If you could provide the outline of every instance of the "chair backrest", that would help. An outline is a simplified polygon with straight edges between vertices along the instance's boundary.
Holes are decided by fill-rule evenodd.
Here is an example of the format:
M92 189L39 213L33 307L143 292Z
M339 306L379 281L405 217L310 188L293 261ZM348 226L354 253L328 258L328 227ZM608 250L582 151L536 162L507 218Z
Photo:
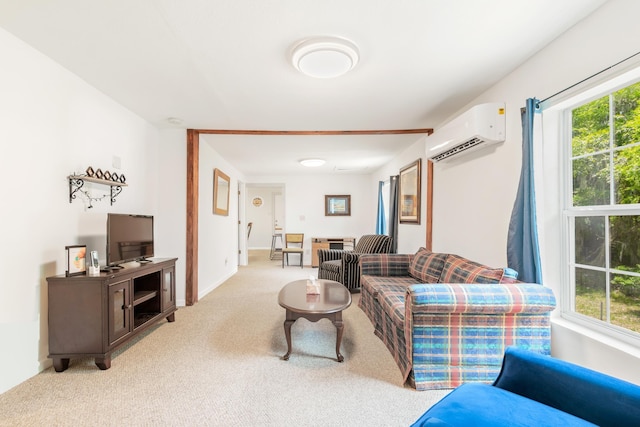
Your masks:
M386 235L363 235L359 240L354 250L355 253L369 254L384 253L389 253L391 249L391 237Z
M303 233L286 233L285 236L285 246L288 248L290 244L299 245L300 249L301 248L303 247L304 235Z

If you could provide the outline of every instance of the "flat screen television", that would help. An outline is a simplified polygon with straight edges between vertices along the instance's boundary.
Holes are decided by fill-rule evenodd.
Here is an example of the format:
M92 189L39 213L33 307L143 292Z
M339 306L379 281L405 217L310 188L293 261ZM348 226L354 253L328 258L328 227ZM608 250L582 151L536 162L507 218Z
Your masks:
M124 263L134 261L145 261L146 259L154 256L154 220L153 216L147 215L138 215L109 213L107 219L107 266L112 267Z

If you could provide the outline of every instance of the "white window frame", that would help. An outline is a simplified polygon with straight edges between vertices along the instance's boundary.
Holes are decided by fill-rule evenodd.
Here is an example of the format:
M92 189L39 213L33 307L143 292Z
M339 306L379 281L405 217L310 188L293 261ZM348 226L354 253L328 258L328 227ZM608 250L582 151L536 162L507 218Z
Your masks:
M561 190L562 228L562 292L561 317L603 334L628 343L635 346L640 347L640 333L635 332L609 323L610 319L610 307L606 308L607 318L603 321L575 312L575 267L581 267L574 263L575 257L573 219L577 217L594 216L608 216L621 214L640 215L640 204L630 205L616 205L611 203L603 206L573 207L572 144L572 126L571 115L573 109L610 94L640 81L640 67L619 75L606 82L575 95L555 105L546 107L561 112L560 129L559 136L562 176ZM605 230L606 249L605 268L586 267L606 272L606 290L607 304L609 304L610 278L610 273L617 271L610 268L608 226ZM612 149L610 144L608 152ZM615 173L612 168L611 174Z

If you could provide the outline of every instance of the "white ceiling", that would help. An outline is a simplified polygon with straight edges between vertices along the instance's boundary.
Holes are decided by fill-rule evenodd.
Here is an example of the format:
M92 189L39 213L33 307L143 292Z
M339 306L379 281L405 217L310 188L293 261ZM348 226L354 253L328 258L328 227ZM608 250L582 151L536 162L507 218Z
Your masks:
M176 127L166 120L171 117L182 119L181 128L284 131L367 130L434 128L498 81L547 44L596 9L605 0L278 0L0 0L0 25L148 121L161 128ZM203 139L246 175L303 173L296 160L306 157L322 157L328 161L318 172L368 173L417 140L418 135L360 136L272 136L208 135ZM290 49L298 40L317 35L340 36L351 40L359 47L361 60L353 71L336 79L314 79L298 73L289 62Z

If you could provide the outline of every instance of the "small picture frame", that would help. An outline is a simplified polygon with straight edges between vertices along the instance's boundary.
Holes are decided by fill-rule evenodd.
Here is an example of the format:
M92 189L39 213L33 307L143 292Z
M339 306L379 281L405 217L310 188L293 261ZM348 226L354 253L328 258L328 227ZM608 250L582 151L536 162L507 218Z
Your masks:
M325 216L351 216L350 199L351 195L325 195Z
M99 257L98 252L94 250L90 252L91 259L90 260L90 266L95 268L99 268Z
M213 213L218 215L227 216L229 215L230 177L215 167L214 172L213 203L214 201Z
M71 246L65 246L67 261L66 277L80 275L84 275L86 272L86 245L75 245Z
M94 250L90 252L90 255L88 267L88 272L89 276L99 276L100 274L99 258L98 253L98 252Z

